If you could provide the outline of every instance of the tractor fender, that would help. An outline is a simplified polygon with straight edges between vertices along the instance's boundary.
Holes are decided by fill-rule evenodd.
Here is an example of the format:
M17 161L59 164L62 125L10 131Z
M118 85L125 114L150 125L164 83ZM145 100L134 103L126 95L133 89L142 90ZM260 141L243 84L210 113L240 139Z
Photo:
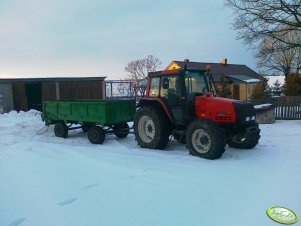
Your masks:
M171 124L174 120L172 115L166 105L162 100L163 99L157 98L142 98L137 105L137 109L138 108L148 105L148 106L151 105L158 108L161 108L164 113L165 111L165 113L168 118Z

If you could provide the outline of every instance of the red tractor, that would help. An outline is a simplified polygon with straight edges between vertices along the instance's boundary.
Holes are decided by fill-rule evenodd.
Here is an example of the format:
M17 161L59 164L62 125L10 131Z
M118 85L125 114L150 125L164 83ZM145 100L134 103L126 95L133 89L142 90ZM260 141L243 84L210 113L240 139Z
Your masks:
M255 113L254 106L250 103L215 96L215 85L209 70L185 69L162 71L149 73L146 92L146 97L140 100L137 107L139 108L134 119L134 131L137 142L142 148L159 149L164 149L169 141L171 135L181 142L186 144L190 154L208 159L216 159L221 157L225 150L226 143L231 147L245 149L250 149L256 146L260 137L260 130L255 120Z

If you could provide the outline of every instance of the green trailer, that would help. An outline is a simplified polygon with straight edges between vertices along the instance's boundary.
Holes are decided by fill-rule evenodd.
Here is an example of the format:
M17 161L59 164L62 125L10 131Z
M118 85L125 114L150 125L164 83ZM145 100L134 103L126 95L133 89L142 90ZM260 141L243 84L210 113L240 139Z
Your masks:
M54 132L56 136L66 138L69 130L79 129L81 128L84 132L88 132L88 137L91 143L98 144L103 143L106 134L114 134L119 138L123 138L127 136L130 130L127 122L133 121L136 110L136 104L135 100L72 100L68 101L43 101L43 111L42 118L46 125L55 125Z

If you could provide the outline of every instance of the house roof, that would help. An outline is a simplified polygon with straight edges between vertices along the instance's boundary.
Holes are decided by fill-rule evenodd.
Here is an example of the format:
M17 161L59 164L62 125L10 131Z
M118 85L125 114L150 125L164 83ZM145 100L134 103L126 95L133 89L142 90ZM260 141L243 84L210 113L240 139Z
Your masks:
M179 67L184 68L186 64L187 69L188 68L192 68L205 70L208 65L211 65L211 72L214 77L218 76L219 75L242 75L252 77L250 78L260 79L263 77L245 65L233 64L210 63L202 62L178 61L174 61L170 64L169 64L167 68L168 68L174 63L176 63Z

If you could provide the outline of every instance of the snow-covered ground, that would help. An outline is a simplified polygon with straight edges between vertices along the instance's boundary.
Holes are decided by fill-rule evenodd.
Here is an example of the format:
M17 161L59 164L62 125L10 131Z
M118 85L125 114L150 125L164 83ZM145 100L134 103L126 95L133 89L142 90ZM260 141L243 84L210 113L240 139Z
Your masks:
M270 206L277 205L289 207L301 215L301 121L279 121L270 125L260 125L262 137L258 146L252 150L238 150L227 147L222 159L212 161L190 156L184 145L171 141L166 151L139 149L132 134L124 139L118 139L114 136L108 136L103 145L93 145L88 142L87 135L79 131L71 131L67 139L58 138L53 135L53 126L45 127L38 112L0 114L0 226L128 226L193 226L197 225L210 226L250 226L259 225L272 226L277 224L268 218L265 211Z

